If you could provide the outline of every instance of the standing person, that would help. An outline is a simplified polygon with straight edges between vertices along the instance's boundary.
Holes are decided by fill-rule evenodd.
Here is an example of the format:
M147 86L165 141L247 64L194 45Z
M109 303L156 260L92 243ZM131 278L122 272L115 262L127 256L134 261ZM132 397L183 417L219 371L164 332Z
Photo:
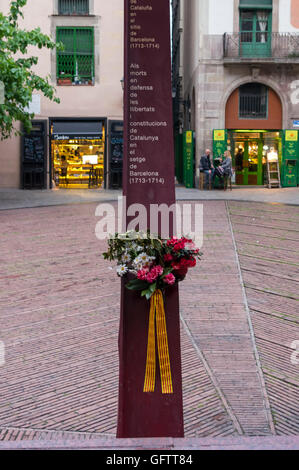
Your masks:
M60 176L64 178L65 184L68 185L68 163L64 154L63 156L62 154L61 159L61 171Z
M242 171L243 169L243 162L244 152L242 148L243 147L239 147L237 152L235 156L235 166L237 171Z
M205 185L203 185L207 188L209 184L209 180L211 180L212 181L214 173L214 168L211 156L211 152L210 149L206 149L205 153L206 154L201 157L199 166L200 172L203 172L205 176Z

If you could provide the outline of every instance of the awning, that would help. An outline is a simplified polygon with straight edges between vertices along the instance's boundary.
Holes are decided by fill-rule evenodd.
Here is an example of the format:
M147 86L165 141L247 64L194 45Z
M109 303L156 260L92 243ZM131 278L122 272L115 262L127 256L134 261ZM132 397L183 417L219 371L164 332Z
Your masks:
M103 130L103 122L99 121L53 121L53 129L52 136L54 140L59 140L82 139L86 140L91 139L98 139L102 138Z

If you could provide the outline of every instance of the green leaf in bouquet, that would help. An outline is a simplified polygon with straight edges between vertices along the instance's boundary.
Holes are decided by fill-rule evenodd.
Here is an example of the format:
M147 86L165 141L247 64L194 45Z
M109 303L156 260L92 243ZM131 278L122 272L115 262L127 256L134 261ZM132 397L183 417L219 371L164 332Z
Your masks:
M167 267L169 268L165 268L163 273L160 277L160 279L162 279L173 271L173 268L171 267Z
M144 290L148 285L149 284L145 281L139 280L140 279L135 279L128 282L125 287L130 290Z
M141 296L145 296L147 300L149 300L151 296L152 296L155 291L157 287L157 283L156 282L152 284L151 284L149 288L142 291Z

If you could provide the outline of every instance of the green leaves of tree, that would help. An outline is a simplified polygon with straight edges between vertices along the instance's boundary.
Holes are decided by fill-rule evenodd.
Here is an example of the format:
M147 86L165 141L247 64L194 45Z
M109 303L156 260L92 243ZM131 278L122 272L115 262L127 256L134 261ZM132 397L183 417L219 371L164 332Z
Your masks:
M5 92L5 100L3 105L0 105L0 136L1 140L8 138L14 133L18 136L19 132L14 125L19 121L23 123L25 131L29 132L31 128L31 119L35 116L25 110L30 105L34 91L39 91L50 100L59 103L59 99L55 95L55 88L52 86L50 76L44 77L38 76L32 69L38 62L38 57L27 55L30 46L34 46L39 49L46 48L51 50L56 48L61 49L63 45L55 43L49 36L42 33L39 27L29 31L20 29L18 23L18 19L23 16L22 9L26 4L28 0L17 0L11 1L9 14L5 16L0 12L0 81L4 82Z

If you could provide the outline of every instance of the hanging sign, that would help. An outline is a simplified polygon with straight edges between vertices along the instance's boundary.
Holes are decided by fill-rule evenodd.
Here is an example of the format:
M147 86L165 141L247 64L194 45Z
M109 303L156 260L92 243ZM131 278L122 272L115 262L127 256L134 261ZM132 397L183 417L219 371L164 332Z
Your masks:
M214 130L213 133L213 157L216 158L222 156L227 149L226 131L224 130Z
M295 159L297 158L298 148L298 131L296 130L286 130L285 133L285 148L284 157L285 159L290 158L290 157Z

